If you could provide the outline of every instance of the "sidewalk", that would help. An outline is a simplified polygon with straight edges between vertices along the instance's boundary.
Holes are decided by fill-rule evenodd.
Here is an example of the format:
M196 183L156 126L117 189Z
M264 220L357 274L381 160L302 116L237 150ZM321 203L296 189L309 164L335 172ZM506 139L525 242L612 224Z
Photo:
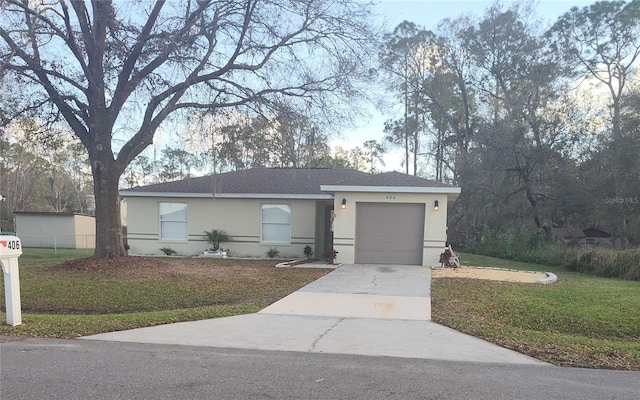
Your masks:
M257 313L231 317L180 323L89 336L82 339L113 341L287 351L367 355L477 362L511 363L541 365L546 364L532 358L434 323L430 321L430 269L426 267L408 266L344 265Z

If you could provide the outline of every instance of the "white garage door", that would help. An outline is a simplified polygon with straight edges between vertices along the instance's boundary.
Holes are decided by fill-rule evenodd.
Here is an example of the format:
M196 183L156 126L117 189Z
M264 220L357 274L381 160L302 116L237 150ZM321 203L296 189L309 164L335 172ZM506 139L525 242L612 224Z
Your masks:
M361 264L369 263L383 264L422 265L423 252L425 205L421 204L358 203L356 203L356 227L355 262Z

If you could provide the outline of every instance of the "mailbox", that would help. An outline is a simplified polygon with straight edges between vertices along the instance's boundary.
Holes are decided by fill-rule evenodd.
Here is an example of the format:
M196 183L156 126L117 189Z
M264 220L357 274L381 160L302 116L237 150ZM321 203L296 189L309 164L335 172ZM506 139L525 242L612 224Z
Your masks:
M22 247L20 239L15 236L0 236L0 262L2 267L5 291L6 313L8 324L14 326L21 324L21 314L20 291L19 280L18 259L22 252Z

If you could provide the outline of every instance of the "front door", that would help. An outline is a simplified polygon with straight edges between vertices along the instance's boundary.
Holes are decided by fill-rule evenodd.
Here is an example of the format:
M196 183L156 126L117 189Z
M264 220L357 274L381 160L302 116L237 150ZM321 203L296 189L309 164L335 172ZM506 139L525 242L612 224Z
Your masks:
M333 237L334 239L333 230L333 218L334 208L333 204L328 204L330 205L325 205L324 212L324 221L323 248L318 249L318 257L322 256L328 248L333 248Z

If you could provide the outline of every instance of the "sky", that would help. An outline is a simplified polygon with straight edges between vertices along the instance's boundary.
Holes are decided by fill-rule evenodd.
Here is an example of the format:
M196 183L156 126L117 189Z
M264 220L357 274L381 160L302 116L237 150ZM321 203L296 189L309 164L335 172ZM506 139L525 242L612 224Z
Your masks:
M384 20L389 31L406 19L428 29L435 29L438 23L445 18L453 18L463 15L481 17L486 9L492 5L495 1L477 0L378 0L376 7L378 13ZM385 121L396 116L380 112L372 106L370 110L371 116L365 119L356 129L343 132L341 136L331 141L332 146L338 146L347 149L357 146L361 147L366 140L376 140L382 143L384 138L383 127ZM597 0L539 0L534 3L537 15L551 23L575 6L581 8L593 4ZM380 169L384 171L403 171L401 149L390 149L384 159L386 165ZM499 3L507 6L514 3L514 1L503 0Z

